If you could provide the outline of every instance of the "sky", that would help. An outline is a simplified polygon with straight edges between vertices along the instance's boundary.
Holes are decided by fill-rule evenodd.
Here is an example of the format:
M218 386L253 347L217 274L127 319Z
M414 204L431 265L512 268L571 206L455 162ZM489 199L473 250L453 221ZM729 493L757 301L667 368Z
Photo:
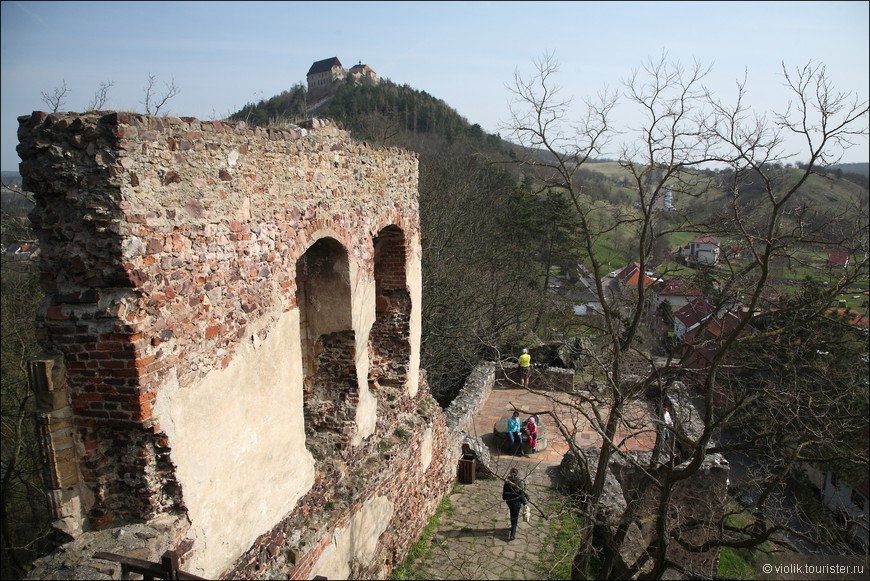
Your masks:
M210 120L225 118L248 103L270 98L304 81L312 62L336 56L347 69L360 62L369 65L381 78L431 94L489 133L506 133L511 95L507 87L518 73L524 77L534 72L534 62L549 53L561 65L557 80L563 95L581 102L606 88L619 89L634 70L666 53L668 59L689 66L696 61L713 67L705 82L726 101L736 95L735 82L746 75L749 101L756 112L782 111L789 98L783 83L782 64L791 71L812 61L823 64L836 89L868 100L870 2L317 2L35 2L3 0L0 7L2 93L0 170L17 171L17 117L48 108L41 96L66 84L68 92L63 111L84 111L102 83L111 82L106 109L144 112L145 84L152 74L160 91L172 82L181 90L160 113ZM870 150L866 133L843 157L842 162L869 162Z

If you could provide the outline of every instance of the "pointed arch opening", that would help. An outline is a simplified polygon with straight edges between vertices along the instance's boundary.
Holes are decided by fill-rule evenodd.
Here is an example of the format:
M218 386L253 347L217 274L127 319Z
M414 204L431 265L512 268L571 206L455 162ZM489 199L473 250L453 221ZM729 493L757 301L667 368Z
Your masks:
M369 384L371 389L380 391L388 401L398 398L403 391L407 378L410 359L410 329L411 299L406 276L407 242L403 231L395 225L383 228L374 239L374 268L376 303L376 315L370 337L370 367Z

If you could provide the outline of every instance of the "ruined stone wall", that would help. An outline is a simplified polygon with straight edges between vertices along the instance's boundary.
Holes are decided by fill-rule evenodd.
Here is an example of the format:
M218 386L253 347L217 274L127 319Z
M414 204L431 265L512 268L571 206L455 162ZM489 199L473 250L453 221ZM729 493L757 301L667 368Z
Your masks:
M446 439L442 412L431 397L419 369L421 278L416 156L402 150L370 147L324 120L286 130L250 128L245 125L121 113L35 114L19 118L19 152L25 189L34 193L38 204L31 217L40 239L42 284L47 296L37 322L52 369L63 369L69 412L53 408L45 412L65 419L65 459L71 430L75 447L75 478L57 498L68 503L55 516L78 522L64 528L72 534L94 534L134 522L161 522L175 548L182 552L184 569L203 576L262 576L265 571L301 578L322 572L386 573L405 553L454 479L457 453ZM332 377L334 385L308 411L302 393L313 393ZM331 335L350 342L343 350L323 349ZM314 429L305 419L321 411L325 429ZM374 545L353 541L361 530L377 540ZM306 272L306 288L296 285L299 272Z
M554 367L534 367L530 370L529 385L533 389L545 391L561 391L570 393L574 391L574 370L570 369ZM521 378L518 365L513 363L500 363L496 372L496 380L520 386Z

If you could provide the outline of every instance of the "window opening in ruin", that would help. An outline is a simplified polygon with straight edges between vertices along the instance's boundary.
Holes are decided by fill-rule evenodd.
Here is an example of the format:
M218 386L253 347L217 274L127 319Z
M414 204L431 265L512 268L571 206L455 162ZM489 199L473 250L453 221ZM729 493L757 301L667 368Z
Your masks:
M344 447L355 427L355 414L359 398L355 359L355 336L352 328L350 279L347 252L339 242L330 238L323 238L314 243L296 262L297 302L300 313L300 332L302 352L304 410L307 434L328 436L338 449Z
M370 365L369 384L372 389L379 390L388 401L400 395L406 380L410 356L410 324L411 302L406 275L407 245L403 231L394 225L382 229L374 240L374 269L376 293L376 318L370 334Z

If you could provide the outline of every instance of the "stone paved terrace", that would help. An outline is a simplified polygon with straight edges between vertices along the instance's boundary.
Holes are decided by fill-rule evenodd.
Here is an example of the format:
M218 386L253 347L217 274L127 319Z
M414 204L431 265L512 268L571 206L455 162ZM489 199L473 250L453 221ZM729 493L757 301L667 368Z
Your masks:
M537 510L533 510L531 524L520 523L516 540L508 543L509 517L506 505L501 499L502 481L497 478L476 478L473 484L457 484L450 498L455 511L441 516L440 525L432 539L432 548L429 555L415 563L413 577L419 579L546 579L555 558L552 546L545 546L548 523ZM503 384L496 384L488 398L474 418L473 430L487 445L492 456L492 468L503 477L511 467L517 467L524 478L530 501L548 514L563 506L566 500L556 488L559 479L558 468L568 445L557 435L550 418L541 415L542 422L548 426L548 444L546 450L522 457L511 456L501 450L493 434L493 426L498 420L506 418L515 407L521 410L521 418L525 419L531 411L539 413L552 408L553 404L548 398ZM655 433L648 427L632 435L622 432L617 437L624 440L626 449L651 449ZM577 417L577 441L584 446L600 444L600 438L584 419ZM646 417L646 409L634 409L638 417ZM572 395L561 393L557 396L566 401Z

